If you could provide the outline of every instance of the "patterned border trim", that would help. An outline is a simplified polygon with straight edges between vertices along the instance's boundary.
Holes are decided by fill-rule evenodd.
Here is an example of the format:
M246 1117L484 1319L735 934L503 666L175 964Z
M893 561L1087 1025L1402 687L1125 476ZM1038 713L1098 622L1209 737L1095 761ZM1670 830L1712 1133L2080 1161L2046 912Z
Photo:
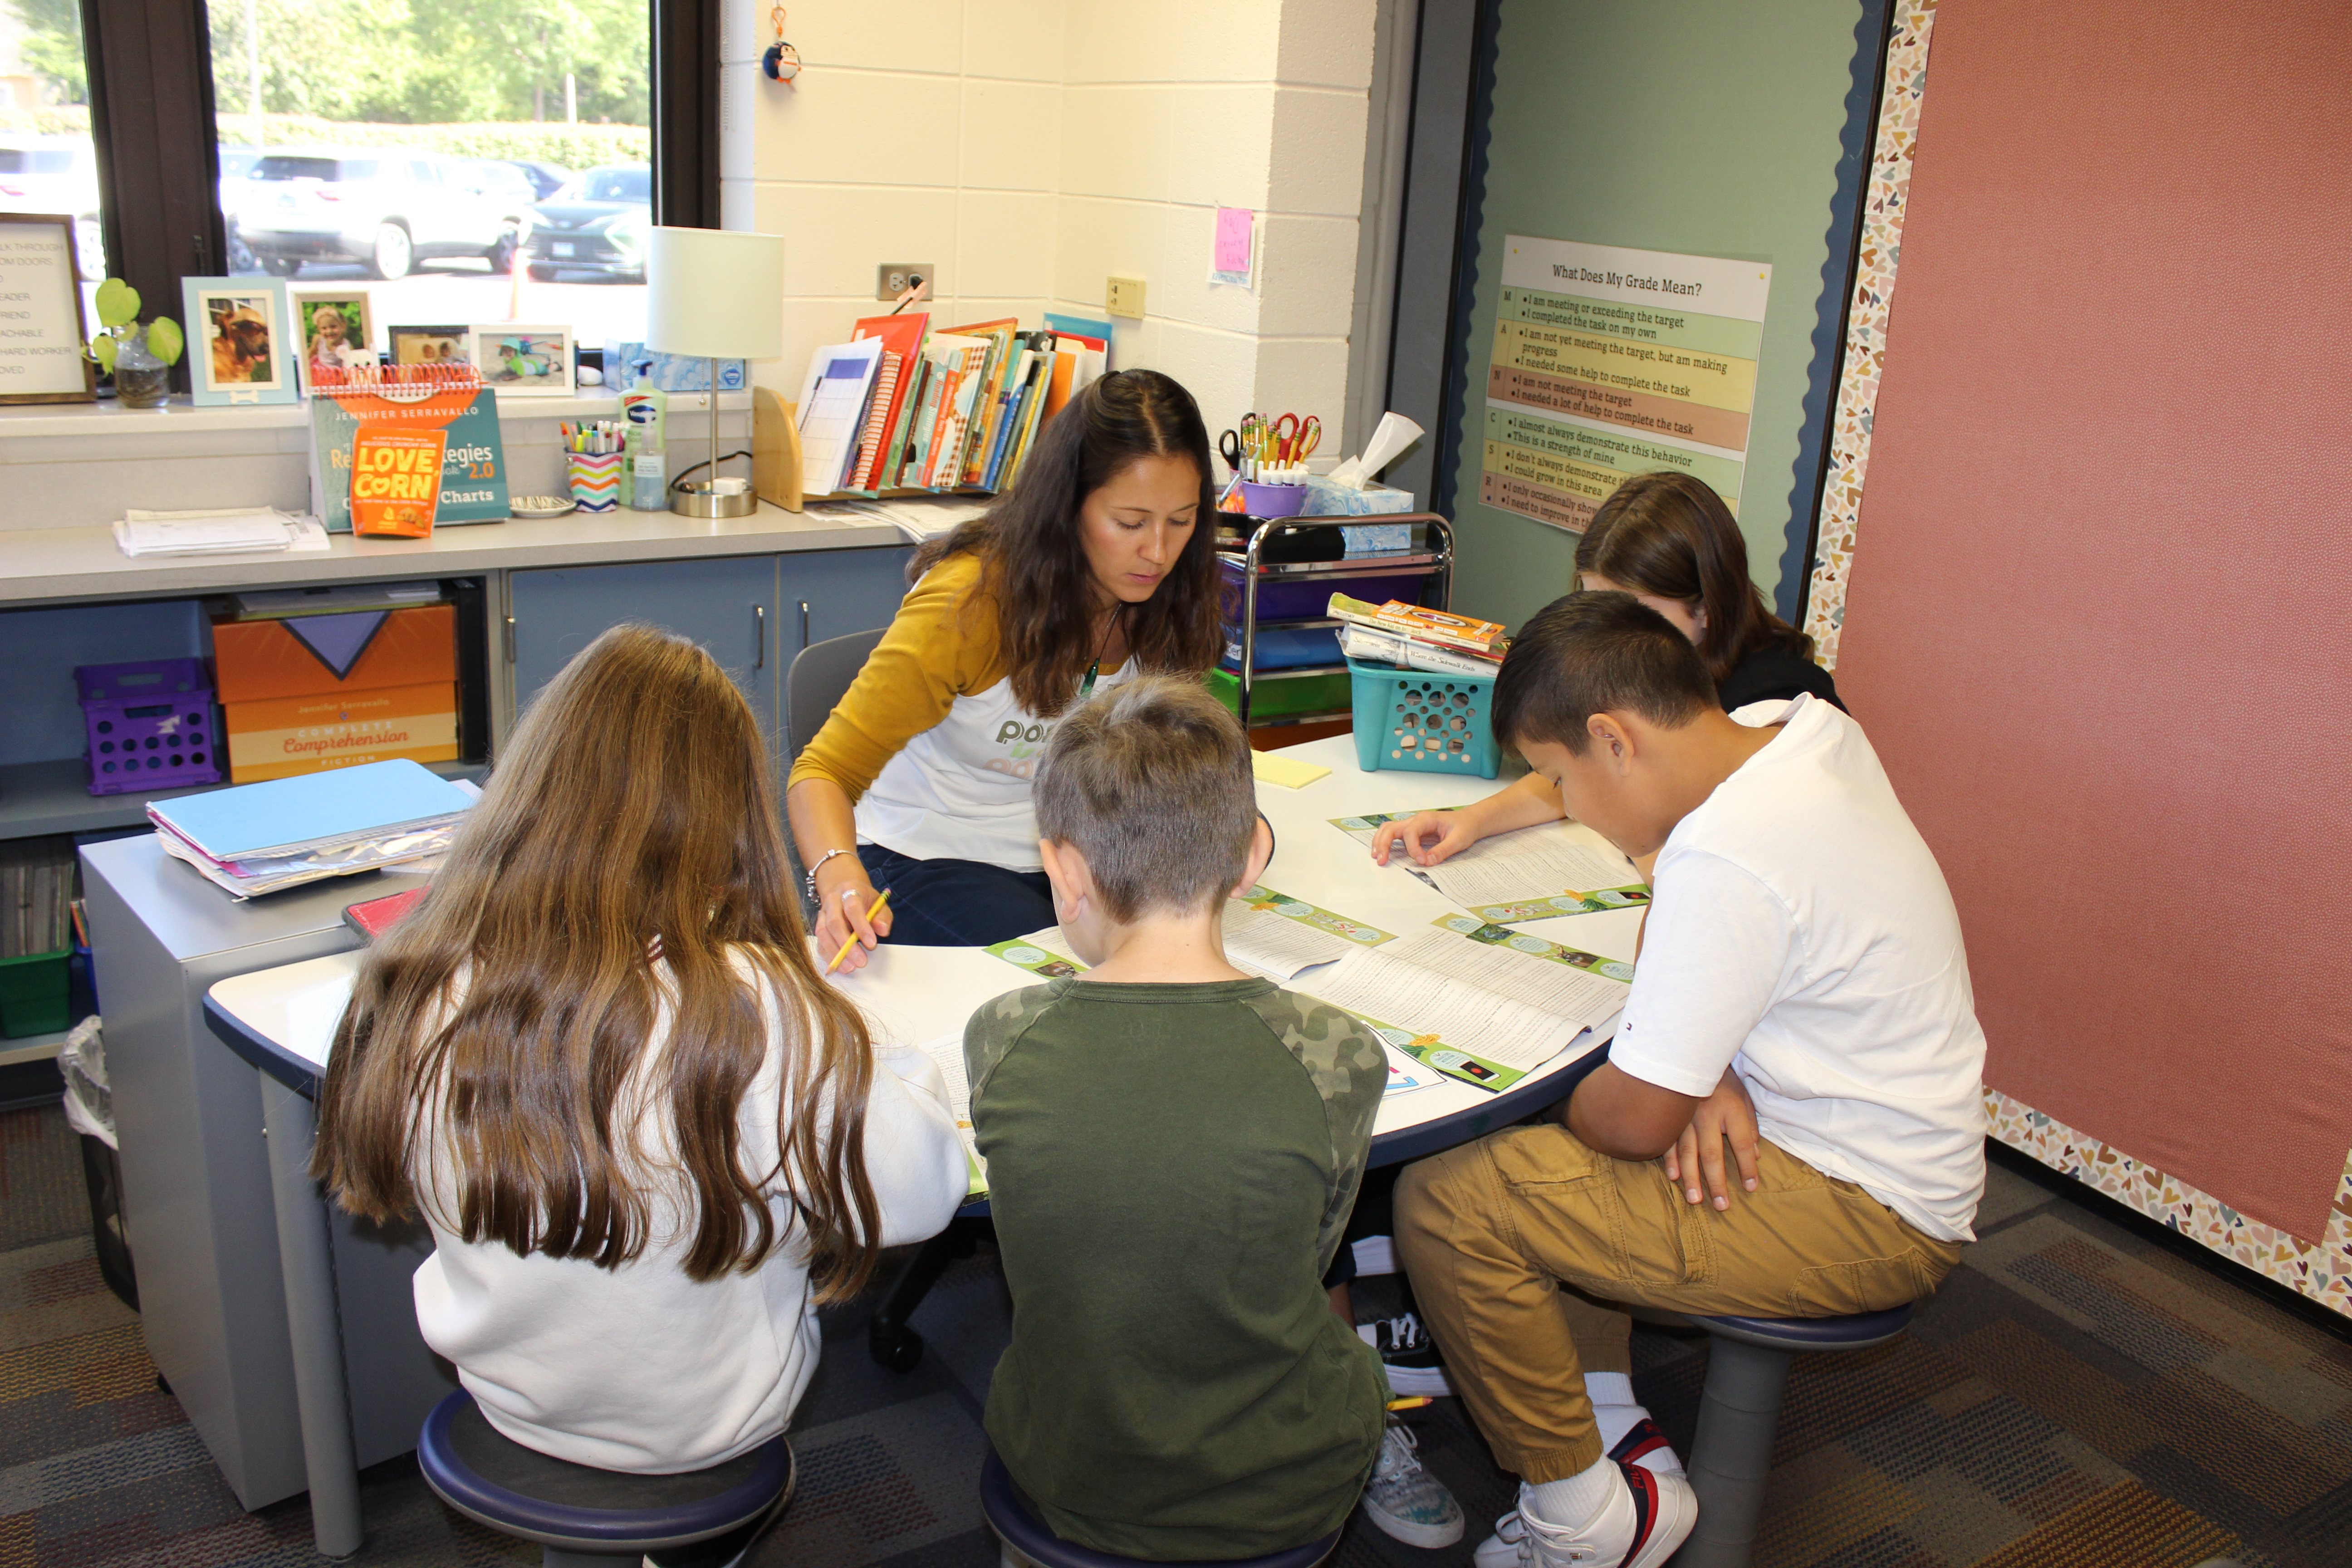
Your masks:
M1815 639L1818 662L1834 670L1868 458L1874 411L1885 354L1886 332L1900 250L1900 237L1922 104L1937 0L1900 0L1890 39L1852 297L1847 316L1847 339L1831 433L1830 473L1822 496L1817 543L1803 629Z
M1987 1089L1985 1099L1993 1137L2247 1268L2340 1313L2352 1317L2352 1152L2337 1188L2324 1239L2315 1244L2242 1215L2215 1197L2168 1176L1998 1091Z

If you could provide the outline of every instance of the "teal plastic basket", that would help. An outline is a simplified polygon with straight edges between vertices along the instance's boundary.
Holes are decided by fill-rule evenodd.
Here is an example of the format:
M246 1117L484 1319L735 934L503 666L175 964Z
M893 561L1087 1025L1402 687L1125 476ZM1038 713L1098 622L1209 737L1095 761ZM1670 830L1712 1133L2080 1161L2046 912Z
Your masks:
M1450 773L1492 779L1499 773L1499 751L1490 722L1494 678L1432 673L1349 659L1354 732L1360 768Z

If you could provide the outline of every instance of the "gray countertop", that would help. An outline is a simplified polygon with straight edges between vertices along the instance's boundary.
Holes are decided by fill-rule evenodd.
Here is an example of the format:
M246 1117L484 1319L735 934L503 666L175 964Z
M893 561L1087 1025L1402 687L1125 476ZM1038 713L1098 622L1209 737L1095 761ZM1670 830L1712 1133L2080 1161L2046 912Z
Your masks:
M884 525L851 526L762 504L754 515L739 519L708 521L631 510L440 528L428 539L413 541L333 535L327 553L242 553L214 557L127 559L106 526L0 531L0 606L155 597L338 581L436 577L497 570L901 545L908 542L897 529Z

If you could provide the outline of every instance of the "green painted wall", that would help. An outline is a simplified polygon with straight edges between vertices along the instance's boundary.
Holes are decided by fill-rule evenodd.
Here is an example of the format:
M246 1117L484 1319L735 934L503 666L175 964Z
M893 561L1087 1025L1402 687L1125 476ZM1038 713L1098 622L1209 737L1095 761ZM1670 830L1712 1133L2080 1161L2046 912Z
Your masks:
M1495 294L1503 239L1508 234L1769 261L1774 267L1739 515L1753 572L1769 599L1780 574L1832 198L1860 0L1503 0L1477 267L1465 282L1471 308L1469 386L1454 490L1460 553L1454 600L1456 609L1516 626L1570 587L1576 535L1478 502L1484 385L1495 326Z

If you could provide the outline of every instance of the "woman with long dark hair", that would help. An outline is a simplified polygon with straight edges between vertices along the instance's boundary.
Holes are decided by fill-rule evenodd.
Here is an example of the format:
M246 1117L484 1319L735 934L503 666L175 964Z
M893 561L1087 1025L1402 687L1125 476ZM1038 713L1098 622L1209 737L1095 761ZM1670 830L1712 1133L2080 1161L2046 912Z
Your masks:
M1727 711L1810 693L1843 709L1830 672L1812 660L1812 638L1772 614L1748 574L1745 542L1723 500L1706 483L1689 475L1662 471L1627 479L1603 501L1580 539L1575 557L1578 587L1586 592L1624 591L1664 616L1696 647ZM1372 840L1373 858L1382 865L1400 846L1418 865L1435 865L1487 836L1559 818L1563 812L1557 794L1540 775L1532 773L1496 795L1458 810L1425 813L1381 827Z
M1050 926L1055 920L1039 855L1031 786L1056 719L1078 698L1142 672L1199 675L1220 650L1208 436L1194 401L1178 382L1153 371L1128 371L1105 376L1078 394L1045 427L1003 501L919 552L908 571L914 584L878 647L791 772L786 809L818 910L816 936L827 955L856 936L845 966L856 969L882 939L923 945L981 945ZM867 921L879 887L891 889L890 906Z

